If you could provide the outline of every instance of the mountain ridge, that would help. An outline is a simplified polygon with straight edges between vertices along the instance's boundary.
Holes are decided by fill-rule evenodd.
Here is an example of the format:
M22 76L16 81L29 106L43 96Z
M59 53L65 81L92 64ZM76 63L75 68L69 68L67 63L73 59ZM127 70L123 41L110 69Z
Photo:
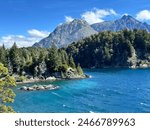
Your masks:
M144 22L144 24L133 17L129 15L124 15L119 19L112 21L107 21L90 25L84 20L80 19L74 19L74 20L70 22L66 22L61 25L57 26L55 30L51 33L50 32L49 36L34 44L33 47L40 47L47 48L51 47L52 44L54 44L59 48L67 46L72 43L83 39L99 32L106 31L112 31L114 32L126 29L131 30L137 29L140 30L145 30L148 32L150 32L150 25Z
M108 32L108 30L111 31L118 31L126 29L132 30L135 29L145 30L149 32L150 32L150 25L146 24L148 23L143 23L141 22L129 15L123 15L121 18L113 21L105 21L101 23L96 23L91 25L91 27L95 29L95 30L99 32L107 30Z

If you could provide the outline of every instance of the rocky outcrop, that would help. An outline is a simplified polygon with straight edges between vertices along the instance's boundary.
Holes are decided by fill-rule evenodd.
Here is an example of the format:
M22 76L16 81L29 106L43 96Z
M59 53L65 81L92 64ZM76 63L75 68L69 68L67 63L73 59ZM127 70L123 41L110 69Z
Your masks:
M57 78L53 76L48 76L50 77L45 78L41 76L37 77L29 76L30 75L25 75L26 79L25 77L25 80L21 81L20 80L16 80L17 84L21 84L32 83L38 82L49 81L53 81L57 80ZM16 76L15 74L15 79L18 79L19 75Z
M146 60L142 60L137 58L137 55L135 50L133 46L131 46L131 57L129 57L127 62L129 63L129 68L135 69L136 68L149 68L150 66L150 61Z
M138 59L136 63L128 67L133 69L140 68L150 68L150 61L146 60L140 60Z
M146 60L139 60L137 64L137 68L150 68L150 61Z
M20 88L20 90L29 91L33 91L46 90L55 90L60 88L58 86L50 85L52 84L48 85L34 85L30 87L28 87L24 86Z
M88 76L83 73L84 74L79 74L76 69L68 68L66 72L64 73L63 74L63 79L77 79L88 78ZM61 75L61 77L62 77L62 76Z
M17 84L21 84L32 83L39 82L52 81L64 79L78 79L89 78L89 76L83 73L84 74L78 74L77 70L76 69L68 68L66 72L56 72L51 74L51 76L46 75L48 76L45 77L39 76L40 77L35 77L27 75L23 76L25 77L24 79L26 80L19 81L21 80L16 80L17 82ZM18 79L20 76L18 75L13 76L16 78L14 79Z
M137 64L137 57L136 52L133 46L130 47L131 51L131 57L129 57L127 62L129 63L130 68L136 68Z
M30 74L25 73L25 74L21 76L16 74L12 75L15 77L17 84L33 83L38 82L52 81L64 79L73 79L88 78L88 76L84 74L84 73L81 68L79 73L79 66L78 68L74 68L74 69L70 67L65 70L65 73L64 71L52 72L51 73L48 71L45 72L46 69L44 69L44 66L42 70L44 70L42 74L40 75L34 76Z
M76 74L74 70L70 68L70 70L69 68L67 72L66 73L66 77L69 79L82 78L84 78L84 75L80 75Z

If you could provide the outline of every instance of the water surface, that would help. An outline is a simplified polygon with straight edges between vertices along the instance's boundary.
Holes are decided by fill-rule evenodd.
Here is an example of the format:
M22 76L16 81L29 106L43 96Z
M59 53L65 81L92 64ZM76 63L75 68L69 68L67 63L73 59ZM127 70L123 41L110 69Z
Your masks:
M111 112L119 113L117 112L131 112L129 113L136 112L136 113L143 112L150 112L150 69L137 69L133 70L129 69L94 69L92 70L85 70L85 73L90 75L93 77L88 79L74 80L67 80L51 82L41 82L35 84L52 84L60 86L60 90L49 91L51 90L45 91L36 91L28 92L22 91L17 88L16 87L15 91L17 95L15 99L15 103L13 105L14 109L18 112L37 113L58 113L62 112L63 113L78 112L76 113L85 112L87 113L92 112L100 113ZM26 86L31 86L34 84L26 84Z

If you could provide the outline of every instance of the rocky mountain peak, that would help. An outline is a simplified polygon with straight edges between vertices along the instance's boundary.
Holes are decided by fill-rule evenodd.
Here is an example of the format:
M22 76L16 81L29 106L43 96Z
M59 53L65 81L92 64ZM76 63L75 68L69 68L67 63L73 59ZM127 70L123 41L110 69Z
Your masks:
M133 17L129 15L123 15L121 18L114 21L109 21L95 24L91 25L95 30L99 32L108 30L111 31L118 31L126 29L132 30L135 29L145 30L149 32L150 32L150 25L143 23L137 20Z
M126 14L124 15L123 15L121 19L124 20L126 20L135 19L131 16Z
M133 17L129 15L123 15L121 19L115 20L118 21L123 21L127 23L131 22L134 23L141 23L141 22L137 20Z
M91 35L97 33L85 20L77 19L72 20L74 21L68 22L63 23L65 24L60 25L57 27L56 28L48 37L43 39L39 42L34 44L33 46L43 47L45 48L49 48L54 42L58 47L62 47L67 46L67 45L82 39Z
M114 31L118 31L126 29L131 30L136 29L145 30L149 32L150 32L150 25L146 24L148 23L143 23L137 20L133 17L129 15L123 15L121 18L114 21L109 21L98 23L91 25L88 24L85 20L79 19L74 19L73 21L69 22L65 22L64 24L57 26L55 30L46 38L43 39L39 42L34 44L33 46L35 46L47 48L51 47L51 46L54 42L58 47L62 47L67 46L73 42L75 42L82 39L94 34L95 34L98 32L107 31L105 30Z

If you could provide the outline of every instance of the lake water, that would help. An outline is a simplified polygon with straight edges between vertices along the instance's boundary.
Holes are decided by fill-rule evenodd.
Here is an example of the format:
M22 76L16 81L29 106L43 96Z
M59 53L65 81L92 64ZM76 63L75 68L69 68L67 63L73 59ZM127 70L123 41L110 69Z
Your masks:
M137 69L133 70L129 69L95 69L91 70L85 70L85 73L93 77L88 79L74 80L68 80L51 82L37 83L35 84L54 84L60 86L60 90L48 91L36 91L28 92L22 91L17 88L16 87L15 91L17 95L13 106L16 112L38 113L61 113L59 112L66 113L75 113L86 112L84 113L94 112L98 113L115 112L115 113L122 112L122 113L127 112L131 113L133 112L137 113L142 112L150 112L150 69ZM26 84L26 86L30 86L34 84Z

